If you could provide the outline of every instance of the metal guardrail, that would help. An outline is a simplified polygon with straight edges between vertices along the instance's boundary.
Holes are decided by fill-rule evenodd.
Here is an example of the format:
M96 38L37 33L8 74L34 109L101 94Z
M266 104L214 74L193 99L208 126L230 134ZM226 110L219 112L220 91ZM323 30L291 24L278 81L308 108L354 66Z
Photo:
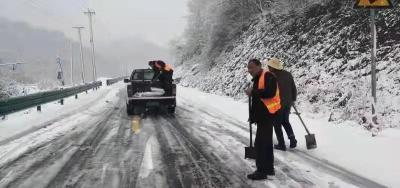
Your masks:
M25 96L9 98L8 99L0 100L0 116L4 116L15 112L33 107L37 106L37 110L41 112L41 105L53 101L60 100L60 103L63 104L63 99L67 97L75 95L76 99L78 94L84 92L91 89L96 89L102 86L102 82L95 82L89 84L68 88L50 91L46 92L42 92Z
M114 84L125 79L126 78L128 78L128 76L122 76L124 77L120 77L106 80L107 87L108 86Z

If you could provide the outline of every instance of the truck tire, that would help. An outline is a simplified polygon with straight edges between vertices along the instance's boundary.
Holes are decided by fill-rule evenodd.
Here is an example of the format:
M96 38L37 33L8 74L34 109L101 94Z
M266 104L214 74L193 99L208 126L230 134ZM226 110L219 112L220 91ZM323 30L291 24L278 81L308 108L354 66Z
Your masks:
M133 105L131 105L127 104L126 109L127 107L127 114L130 115L134 115L134 109Z
M141 105L139 105L134 108L133 109L133 114L136 115L140 115L144 113L145 113L145 106Z
M175 107L169 107L167 110L169 114L174 114L175 112Z

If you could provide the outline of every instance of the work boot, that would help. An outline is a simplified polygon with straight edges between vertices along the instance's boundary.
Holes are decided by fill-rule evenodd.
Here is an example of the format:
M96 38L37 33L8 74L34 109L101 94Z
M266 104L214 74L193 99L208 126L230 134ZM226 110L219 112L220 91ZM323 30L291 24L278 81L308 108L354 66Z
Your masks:
M296 148L297 146L297 141L294 137L293 139L290 139L290 148Z
M284 145L278 144L274 146L275 149L283 151L286 151L286 146Z
M259 171L255 171L254 173L247 175L247 178L253 180L263 180L267 179L267 174L258 172Z
M275 171L273 170L271 171L267 171L266 175L271 176L275 176Z

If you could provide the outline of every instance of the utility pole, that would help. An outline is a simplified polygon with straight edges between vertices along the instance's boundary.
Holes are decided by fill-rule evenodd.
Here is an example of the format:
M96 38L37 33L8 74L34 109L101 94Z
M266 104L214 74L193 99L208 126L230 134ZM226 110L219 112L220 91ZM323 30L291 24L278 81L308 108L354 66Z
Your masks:
M74 51L73 45L73 41L70 42L71 46L71 63L70 61L71 65L71 74L70 72L71 76L70 76L71 78L71 85L74 86L74 73L73 75L74 69L74 53L73 49Z
M84 62L83 47L82 41L81 30L85 27L72 27L78 30L79 39L80 43L80 49L81 65L81 75L82 81L85 85L86 82L85 81L85 67Z
M95 59L95 51L93 35L93 23L92 19L94 14L95 16L95 12L88 9L88 11L83 13L86 15L88 15L90 27L90 39L92 54L92 59L93 75L93 81L96 81L97 79L97 73Z

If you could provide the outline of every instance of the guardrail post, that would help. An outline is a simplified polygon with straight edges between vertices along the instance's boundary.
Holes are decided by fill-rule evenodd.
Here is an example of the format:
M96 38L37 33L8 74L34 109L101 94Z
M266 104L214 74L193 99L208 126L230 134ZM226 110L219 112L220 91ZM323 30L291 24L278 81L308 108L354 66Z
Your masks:
M64 99L61 99L60 102L61 105L64 105Z
M75 99L78 99L78 94L75 94Z
M41 106L39 106L41 105L37 106L37 111L40 112L41 112Z

